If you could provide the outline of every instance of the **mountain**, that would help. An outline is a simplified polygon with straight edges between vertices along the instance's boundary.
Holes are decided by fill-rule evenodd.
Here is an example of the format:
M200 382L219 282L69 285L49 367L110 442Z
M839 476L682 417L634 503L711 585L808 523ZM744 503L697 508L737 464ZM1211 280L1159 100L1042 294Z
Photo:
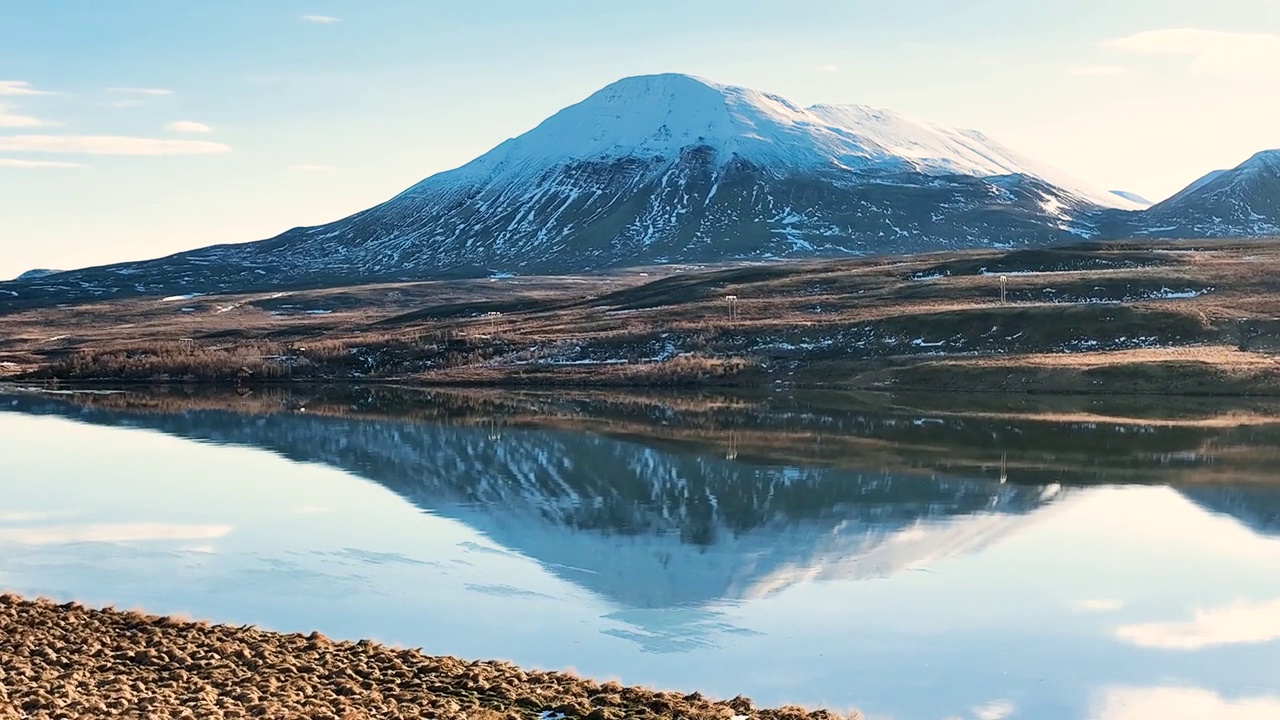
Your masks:
M21 274L15 279L16 281L33 280L56 274L63 271L52 269L32 269Z
M1280 150L1270 150L1256 154L1235 168L1211 172L1175 195L1141 213L1133 234L1141 236L1188 238L1251 237L1280 235Z
M799 106L779 96L671 73L617 81L460 168L434 175L378 206L330 224L291 230L267 241L205 248L151 261L60 274L52 290L93 295L203 292L497 273L574 273L628 265L825 255L906 253L962 247L1038 245L1096 236L1108 210L1140 208L1138 203L1087 185L1020 154L975 131L951 129L864 106Z
M1118 190L1110 190L1112 194L1145 208L1150 207L1153 203L1141 195L1133 192Z

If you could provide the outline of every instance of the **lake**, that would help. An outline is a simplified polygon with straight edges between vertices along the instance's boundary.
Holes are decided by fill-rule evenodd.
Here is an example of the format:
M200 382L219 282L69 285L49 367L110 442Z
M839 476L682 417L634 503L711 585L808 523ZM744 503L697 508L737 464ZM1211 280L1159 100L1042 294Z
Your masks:
M1187 400L804 395L633 394L409 391L371 387L315 387L233 392L176 388L121 392L0 391L0 586L25 594L349 639L370 638L435 654L491 659L662 688L865 712L869 718L1135 720L1193 718L1248 720L1280 717L1280 430L1275 407Z

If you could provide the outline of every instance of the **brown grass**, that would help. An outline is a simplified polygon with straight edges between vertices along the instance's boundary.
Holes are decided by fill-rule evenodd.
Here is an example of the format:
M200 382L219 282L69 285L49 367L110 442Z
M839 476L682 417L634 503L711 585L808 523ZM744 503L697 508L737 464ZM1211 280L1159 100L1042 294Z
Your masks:
M1175 379L1178 388L1220 392L1280 392L1266 373L1280 343L1280 242L1221 243L1201 247L1184 244L1121 244L1016 252L979 251L898 258L791 263L725 269L593 277L407 283L265 295L211 296L169 303L147 298L0 311L0 374L77 380L126 379L236 380L251 372L253 379L384 379L421 383L601 384L773 384L936 388L935 373L962 368L969 389L1122 391L1115 378L1136 369ZM1008 272L1010 303L1001 306L995 272ZM738 317L730 320L725 295L737 295ZM1109 365L1122 370L1083 378L1089 369ZM1015 383L1002 375L1008 367L1021 368ZM1203 293L1194 298L1162 297L1187 291Z

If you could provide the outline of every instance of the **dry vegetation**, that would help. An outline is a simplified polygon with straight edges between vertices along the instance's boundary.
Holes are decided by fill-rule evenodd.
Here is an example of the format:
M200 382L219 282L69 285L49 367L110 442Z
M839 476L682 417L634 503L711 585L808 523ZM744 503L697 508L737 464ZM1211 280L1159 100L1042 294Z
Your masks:
M824 711L810 712L798 708L756 709L746 697L718 703L704 697L593 682L562 673L525 671L506 663L466 661L374 644L332 641L319 634L277 634L249 627L231 627L43 601L28 602L12 595L0 595L0 719L139 717L350 720L439 718L477 720L533 719L545 716L592 720L677 718L727 720L736 715L762 720L834 720L837 716Z
M838 260L702 269L677 268L601 276L425 282L246 296L208 296L164 301L146 298L46 307L0 304L0 374L42 379L232 381L303 379L377 379L430 384L763 385L1057 392L1280 394L1280 241L1114 244L1010 252L980 251L868 260ZM1001 305L998 275L1007 277L1007 303ZM733 317L726 296L736 296Z

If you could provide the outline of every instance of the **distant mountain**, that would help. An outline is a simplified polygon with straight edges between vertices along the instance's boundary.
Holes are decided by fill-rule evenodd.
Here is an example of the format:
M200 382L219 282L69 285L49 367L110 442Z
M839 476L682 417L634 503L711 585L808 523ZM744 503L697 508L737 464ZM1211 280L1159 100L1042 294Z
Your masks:
M62 272L61 270L49 269L32 269L21 274L15 279L16 281L33 280Z
M572 273L637 264L911 252L993 245L1036 245L1095 237L1106 210L1141 208L1139 204L1086 184L1012 150L976 131L952 129L864 106L799 106L779 96L682 75L630 77L608 86L460 168L432 176L381 205L324 226L295 229L263 242L211 247L159 259L60 275L55 289L93 295L199 292L496 273Z
M1151 207L1138 217L1134 235L1175 238L1203 238L1254 237L1280 235L1280 149L1258 153L1234 169L1211 172L1172 197Z
M1153 204L1151 201L1136 193L1120 190L1110 190L1112 194L1124 199L1144 208L1149 207Z

